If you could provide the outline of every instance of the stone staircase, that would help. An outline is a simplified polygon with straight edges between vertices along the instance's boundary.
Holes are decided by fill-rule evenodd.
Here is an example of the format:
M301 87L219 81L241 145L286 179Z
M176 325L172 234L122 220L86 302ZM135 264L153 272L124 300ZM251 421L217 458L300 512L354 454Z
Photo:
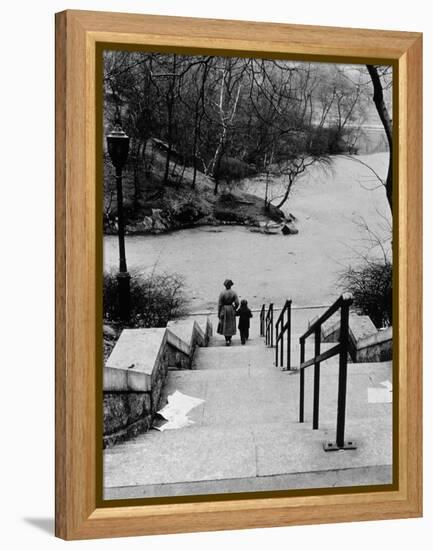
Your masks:
M203 398L205 402L187 415L195 422L191 427L161 432L151 430L131 440L104 451L104 498L109 499L270 490L391 483L392 441L392 408L390 403L368 403L368 387L380 387L382 382L392 380L391 362L349 364L348 380L346 434L357 441L357 451L323 452L323 442L335 439L337 395L338 358L334 357L321 366L320 422L318 430L311 430L312 408L312 369L307 369L305 379L305 423L298 423L299 389L299 374L295 371L284 371L274 366L275 349L266 347L259 333L259 318L255 313L251 329L251 338L244 347L236 336L231 347L225 347L224 337L211 336L207 346L196 348L191 370L170 370L163 392L163 399L177 390L190 396ZM298 336L305 328L309 311L293 310L292 366L299 366ZM306 357L313 355L313 345L307 345ZM323 351L335 344L322 344Z

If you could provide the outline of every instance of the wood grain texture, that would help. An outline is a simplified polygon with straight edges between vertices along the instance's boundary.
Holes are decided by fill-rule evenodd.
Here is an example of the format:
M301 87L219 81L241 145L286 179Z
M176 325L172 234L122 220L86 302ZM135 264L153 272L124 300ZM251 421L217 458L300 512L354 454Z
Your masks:
M100 41L105 41L104 36L116 35L115 42L142 43L205 48L207 47L251 51L286 52L290 43L290 53L312 55L368 57L390 59L398 59L418 37L418 33L406 33L391 31L377 31L365 29L358 29L250 22L129 14L77 11L67 12L79 24L89 32L98 34Z
M66 370L66 313L65 304L66 282L66 229L65 218L66 198L65 194L66 184L65 170L66 166L66 62L66 30L65 26L66 18L60 14L56 19L56 72L55 76L56 96L56 150L55 155L56 159L55 174L56 181L55 194L55 245L56 263L55 330L56 345L55 354L56 384L55 393L56 409L55 430L56 434L55 447L56 460L55 465L56 506L55 510L56 524L56 529L58 533L66 532L66 522L65 507L63 503L66 496L66 459L65 454L67 442L65 435L66 420L65 409L66 398L65 394L66 386L65 374Z
M407 224L407 286L400 291L407 291L407 320L408 324L407 345L407 391L408 395L407 412L408 433L407 456L408 468L410 472L408 487L409 499L414 505L419 507L419 513L422 514L422 335L422 180L422 36L406 53L407 75L407 101L406 112L408 117L407 132L407 174L406 178L408 219Z
M422 103L421 99L422 43L420 34L398 32L285 25L94 12L68 11L56 15L56 535L65 539L74 539L260 527L420 516L422 507L422 399L421 345L422 337L422 260L421 256L422 232ZM282 55L300 58L394 62L398 70L398 139L396 159L398 176L398 300L399 306L398 351L399 398L398 405L398 490L333 495L213 501L156 505L97 508L96 481L96 407L100 405L95 398L96 328L100 322L96 317L96 256L98 234L95 221L98 217L95 176L95 50L97 42L105 42L147 46L213 50L215 54L228 53Z

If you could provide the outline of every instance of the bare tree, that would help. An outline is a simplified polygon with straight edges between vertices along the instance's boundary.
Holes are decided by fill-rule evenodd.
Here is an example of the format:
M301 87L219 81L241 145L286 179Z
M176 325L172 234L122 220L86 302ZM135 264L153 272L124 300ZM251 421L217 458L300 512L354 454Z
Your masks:
M209 72L209 65L212 58L208 56L203 62L202 66L198 67L197 74L201 71L200 87L194 104L194 134L192 151L193 169L193 173L192 188L194 188L196 183L197 173L198 168L197 163L199 154L198 147L201 134L201 127L203 119L205 115L205 91L206 83Z
M223 66L220 71L221 75L217 108L219 119L220 132L217 146L208 170L215 182L214 193L217 194L219 182L219 171L222 158L225 152L227 143L230 136L230 132L233 126L238 105L242 84L242 78L244 71L244 67L237 58L225 58L223 62ZM240 64L240 70L237 69Z
M393 149L392 126L392 120L385 102L383 84L379 73L380 67L373 65L367 65L367 68L370 75L374 91L373 100L377 111L385 131L389 147L389 159L388 172L385 184L386 194L391 211L393 210L392 203L393 194L392 190L393 176ZM382 72L382 76L390 72L386 66Z
M125 129L131 137L128 182L134 182L134 204L138 204L147 180L153 178L156 184L176 180L180 190L184 181L196 189L199 170L214 179L214 191L217 195L220 181L237 182L252 173L267 175L263 179L265 209L274 204L281 208L288 200L294 187L314 164L325 165L331 163L331 155L350 152L354 149L363 117L366 93L374 72L379 72L379 83L383 85L382 72L375 66L359 69L328 64L222 57L116 51L107 53L104 67L106 111L104 116L114 117L116 108L120 112ZM149 162L148 139L158 143L154 161ZM278 197L273 197L272 186L283 181L286 187ZM375 102L386 103L375 91Z
M281 197L275 197L281 200L274 206L281 208L287 201L292 190L293 185L307 169L317 162L319 160L307 154L300 154L291 159L288 159L280 165L279 174L285 178L285 191Z

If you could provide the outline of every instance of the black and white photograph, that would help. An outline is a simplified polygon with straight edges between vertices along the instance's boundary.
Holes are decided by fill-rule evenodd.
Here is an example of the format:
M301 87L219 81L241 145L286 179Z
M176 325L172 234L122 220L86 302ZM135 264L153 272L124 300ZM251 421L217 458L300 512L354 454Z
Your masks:
M102 375L103 501L291 491L390 486L393 482L393 314L393 189L393 72L390 66L128 50L107 48L103 54L102 112L103 266L103 362Z

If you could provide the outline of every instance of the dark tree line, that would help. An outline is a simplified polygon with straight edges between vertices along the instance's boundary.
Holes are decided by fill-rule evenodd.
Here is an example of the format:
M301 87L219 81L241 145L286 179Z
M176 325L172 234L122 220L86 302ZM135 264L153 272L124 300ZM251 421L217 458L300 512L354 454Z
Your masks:
M328 163L332 154L356 152L357 143L373 92L376 106L382 105L383 122L387 136L392 122L387 114L384 96L377 85L378 68L369 66L346 67L338 65L224 57L113 51L106 51L104 55L105 122L108 128L119 118L131 138L131 159L139 190L139 167L146 163L146 144L150 138L159 140L165 149L164 183L170 183L174 165L190 166L193 170L192 187L196 185L198 171L213 178L215 194L219 191L220 181L235 181L255 173L285 177L285 192L279 197L277 206L282 206L287 200L294 184L313 164Z

